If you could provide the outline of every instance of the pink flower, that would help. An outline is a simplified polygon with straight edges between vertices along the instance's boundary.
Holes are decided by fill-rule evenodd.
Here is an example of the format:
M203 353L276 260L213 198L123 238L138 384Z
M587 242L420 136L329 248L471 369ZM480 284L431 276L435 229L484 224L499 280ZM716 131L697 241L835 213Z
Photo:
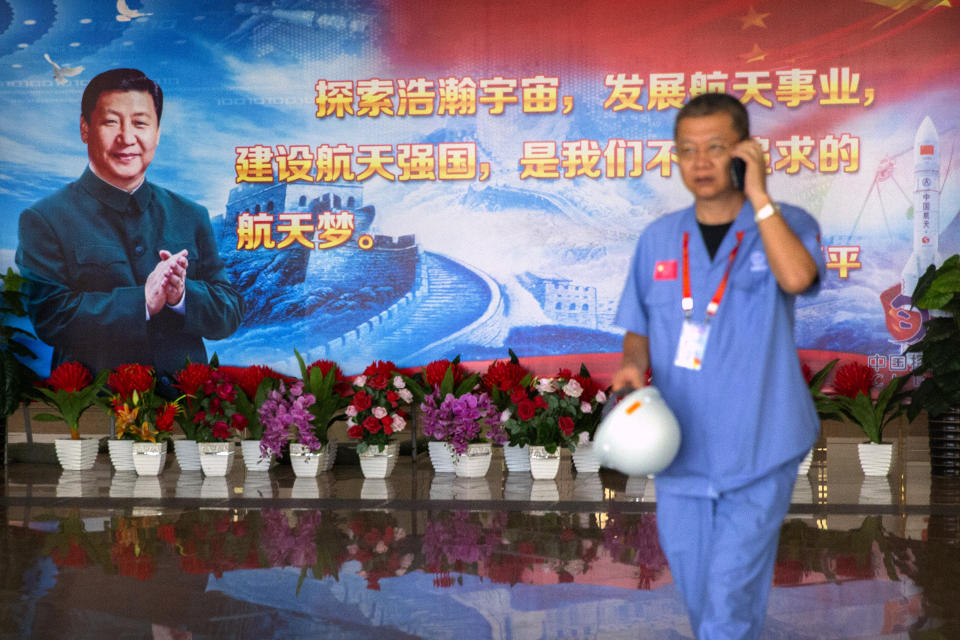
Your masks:
M392 419L392 430L396 432L401 431L405 428L406 424L405 419L401 415L397 414L393 414Z
M579 398L583 392L583 388L578 381L574 379L570 379L563 387L562 389L565 395L576 398Z

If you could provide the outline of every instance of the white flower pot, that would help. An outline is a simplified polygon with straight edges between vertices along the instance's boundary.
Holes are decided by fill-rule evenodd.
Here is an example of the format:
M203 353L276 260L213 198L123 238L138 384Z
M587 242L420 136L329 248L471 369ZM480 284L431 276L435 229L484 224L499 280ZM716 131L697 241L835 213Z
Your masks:
M167 442L156 443L144 442L134 442L132 450L133 462L138 475L145 476L155 476L159 474L163 471L166 460L167 450Z
M892 443L876 443L868 442L858 444L858 454L861 468L865 476L884 476L888 475L892 467L893 455L893 447Z
M438 441L429 441L428 448L429 457L435 473L451 473L455 472L455 454L450 443Z
M92 469L95 463L99 445L99 440L91 438L84 438L79 440L67 439L55 439L55 449L58 460L64 470L77 471L83 471Z
M109 456L114 469L119 472L122 471L134 471L135 469L133 458L133 446L134 442L132 440L112 439L108 439L108 446Z
M305 445L298 443L290 443L290 457L293 470L296 476L301 477L316 477L318 474L323 461L326 456L325 448L316 451L312 451Z
M362 453L358 454L362 473L365 478L385 478L390 476L397 463L399 446L397 443L392 443L385 446L382 452L377 445L370 446Z
M271 454L264 458L260 448L261 440L243 440L241 443L241 451L245 466L248 471L268 471L272 465L273 461L273 455Z
M206 476L225 476L231 470L234 460L236 447L233 442L207 442L198 444L201 469Z
M531 445L529 448L529 458L530 470L532 477L536 480L553 480L557 475L559 470L560 460L560 452L559 447L554 454L547 453L543 446L537 446Z
M198 444L195 440L188 440L178 439L174 441L174 447L177 463L182 471L200 471L201 467L199 455Z
M575 470L579 473L598 473L601 465L593 442L588 441L578 445L572 455Z
M327 443L324 447L325 455L321 462L319 472L325 472L330 471L334 465L336 457L337 447L337 441L333 439L329 439Z
M511 472L526 472L530 470L530 465L529 448L526 444L522 446L504 445L504 457L507 470Z
M468 444L466 453L456 456L454 465L456 476L464 478L479 478L485 476L490 466L492 455L492 446L488 443L477 443L475 444Z

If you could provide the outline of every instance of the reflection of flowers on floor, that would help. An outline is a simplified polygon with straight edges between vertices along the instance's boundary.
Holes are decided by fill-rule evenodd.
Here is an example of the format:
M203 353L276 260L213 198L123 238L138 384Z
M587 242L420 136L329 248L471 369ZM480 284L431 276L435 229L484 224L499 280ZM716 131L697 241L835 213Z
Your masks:
M262 513L263 524L261 545L266 555L267 566L276 567L292 566L302 568L301 582L306 575L306 569L311 569L314 578L319 579L329 575L336 578L343 563L347 557L346 546L348 539L338 525L338 519L333 512L309 511L287 511L265 508Z
M610 555L620 563L636 566L640 569L638 589L649 590L656 579L667 566L667 561L659 544L655 514L650 513L638 514L619 514L611 513L604 528L603 545Z
M521 582L574 582L577 576L586 575L597 556L600 531L594 516L586 514L562 514L554 513L540 514L510 513L504 528L504 546L492 554L488 570L489 577L493 582L512 585Z
M412 546L416 541L407 540L405 529L397 526L393 514L377 512L361 512L348 524L347 533L350 540L346 548L349 558L360 562L362 568L357 574L366 578L368 589L380 590L380 579L404 575L409 571L415 557Z
M133 577L140 580L147 580L153 577L156 571L158 546L158 518L150 516L137 518L119 517L113 519L113 544L111 548L111 558L119 575Z
M203 574L212 573L219 578L226 571L244 568L258 568L262 566L259 556L260 517L236 517L229 512L214 511L183 512L176 522L172 531L165 534L172 537L168 541L174 544L180 556L181 570L189 574Z
M462 511L441 512L427 524L422 541L425 569L435 574L434 586L445 587L453 586L454 581L451 576L451 572L479 575L482 566L486 567L494 550L501 546L503 526L506 522L506 514L496 513L485 517L481 514Z

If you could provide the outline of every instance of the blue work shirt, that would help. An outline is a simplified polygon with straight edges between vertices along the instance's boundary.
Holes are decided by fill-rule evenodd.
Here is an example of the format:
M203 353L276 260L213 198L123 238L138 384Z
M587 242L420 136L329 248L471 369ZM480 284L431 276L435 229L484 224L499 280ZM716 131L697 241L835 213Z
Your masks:
M712 260L708 254L692 207L658 218L646 228L639 239L616 316L617 325L648 338L653 381L676 416L682 431L682 444L674 462L657 476L657 490L707 497L744 486L788 462L804 455L818 438L820 423L801 369L794 337L794 296L782 291L769 267L751 203L746 201ZM701 323L726 269L740 230L744 235L733 265L724 296L712 321L700 371L674 365L684 317L681 307L683 270L683 233L689 233L690 280L694 306L692 320ZM804 295L814 294L826 271L817 220L801 209L784 204L781 214L815 260L820 278Z

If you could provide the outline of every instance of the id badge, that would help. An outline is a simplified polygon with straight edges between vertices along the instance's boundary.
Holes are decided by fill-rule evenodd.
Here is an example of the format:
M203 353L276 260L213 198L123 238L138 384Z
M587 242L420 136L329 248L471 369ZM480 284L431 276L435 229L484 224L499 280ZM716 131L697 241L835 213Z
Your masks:
M709 331L709 325L686 320L683 324L674 364L676 366L698 371L701 370L703 357L705 352Z

